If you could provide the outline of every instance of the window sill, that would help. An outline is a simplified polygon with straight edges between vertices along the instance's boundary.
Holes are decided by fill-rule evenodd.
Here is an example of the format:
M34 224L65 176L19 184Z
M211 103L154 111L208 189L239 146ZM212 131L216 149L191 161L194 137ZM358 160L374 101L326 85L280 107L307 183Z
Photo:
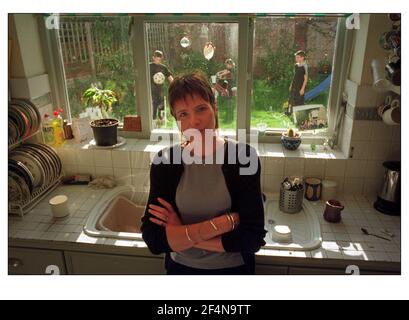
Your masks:
M265 158L292 158L315 159L348 159L341 151L328 148L325 151L323 145L317 145L315 151L311 151L310 145L306 144L301 144L299 148L293 151L287 150L279 143L260 143L256 144L250 144L256 149L259 156ZM171 145L171 142L165 140L157 142L143 139L136 139L126 138L126 143L118 148L100 148L90 145L89 142L77 143L73 140L67 140L63 146L57 148L81 150L95 150L118 151L141 152L151 152L155 153Z

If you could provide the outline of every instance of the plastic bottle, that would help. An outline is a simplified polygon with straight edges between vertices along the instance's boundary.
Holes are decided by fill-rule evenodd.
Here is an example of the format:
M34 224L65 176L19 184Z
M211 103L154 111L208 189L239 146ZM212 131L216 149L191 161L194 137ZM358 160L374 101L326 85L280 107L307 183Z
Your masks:
M43 135L45 144L54 145L55 141L54 137L53 128L51 122L50 116L48 114L44 114L44 119L42 125Z
M58 111L54 111L54 118L51 123L52 125L54 136L54 144L55 146L59 146L63 144L64 142L64 133L62 119L63 118L59 117L59 113Z

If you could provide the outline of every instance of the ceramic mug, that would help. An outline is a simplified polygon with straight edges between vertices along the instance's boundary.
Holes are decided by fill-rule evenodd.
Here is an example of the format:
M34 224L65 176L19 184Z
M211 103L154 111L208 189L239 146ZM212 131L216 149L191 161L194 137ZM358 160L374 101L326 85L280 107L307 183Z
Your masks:
M385 124L390 125L396 125L400 124L401 120L401 118L400 103L398 99L394 99L392 103L389 108L384 109L382 114L382 118Z
M388 63L385 67L386 77L392 84L396 86L400 86L401 84L401 64L400 59L395 60L397 61L392 61Z
M390 94L386 96L384 104L378 107L377 111L378 115L382 118L384 113L389 109L392 107L396 108L396 107L400 108L400 98L396 95L395 95Z
M68 216L70 213L68 207L68 197L64 195L57 195L49 200L49 205L50 203L52 213L54 218L62 218Z
M305 198L310 201L317 201L321 198L322 188L322 183L321 179L315 178L309 178L305 179Z
M344 208L344 206L338 201L333 199L326 201L326 207L324 213L324 219L329 222L333 223L337 223L341 221L341 212Z
M394 48L400 47L401 40L401 36L399 31L397 30L393 30L388 32L384 32L381 36L379 40L381 47L386 50L390 50Z

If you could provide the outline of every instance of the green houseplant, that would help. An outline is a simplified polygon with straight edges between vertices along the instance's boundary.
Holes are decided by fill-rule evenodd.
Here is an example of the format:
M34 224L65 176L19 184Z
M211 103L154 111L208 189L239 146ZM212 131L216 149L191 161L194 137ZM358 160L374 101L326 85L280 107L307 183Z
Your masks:
M96 107L100 109L103 118L91 121L90 124L92 128L96 145L101 146L109 146L117 144L117 129L119 121L116 119L112 118L112 104L117 101L116 93L114 91L106 89L101 89L95 86L93 86L85 91L83 95L83 99L86 106Z

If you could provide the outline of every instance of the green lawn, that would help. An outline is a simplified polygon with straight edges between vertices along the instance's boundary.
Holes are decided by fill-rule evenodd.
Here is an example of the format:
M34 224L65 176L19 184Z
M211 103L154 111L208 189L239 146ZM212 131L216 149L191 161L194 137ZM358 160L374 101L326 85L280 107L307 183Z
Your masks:
M265 81L259 80L254 82L251 106L251 127L257 127L257 124L262 123L266 123L268 128L288 128L294 126L292 119L284 114L283 103L288 100L288 87L272 88L267 85ZM236 108L237 104L236 97L221 97L219 96L217 100L219 111L219 127L223 129L235 129L237 116ZM307 104L320 104L327 105L328 95L329 90L309 102ZM170 129L175 128L175 121L173 117L170 113L168 106L166 109L167 121L164 128ZM315 85L315 83L310 86L311 88Z

